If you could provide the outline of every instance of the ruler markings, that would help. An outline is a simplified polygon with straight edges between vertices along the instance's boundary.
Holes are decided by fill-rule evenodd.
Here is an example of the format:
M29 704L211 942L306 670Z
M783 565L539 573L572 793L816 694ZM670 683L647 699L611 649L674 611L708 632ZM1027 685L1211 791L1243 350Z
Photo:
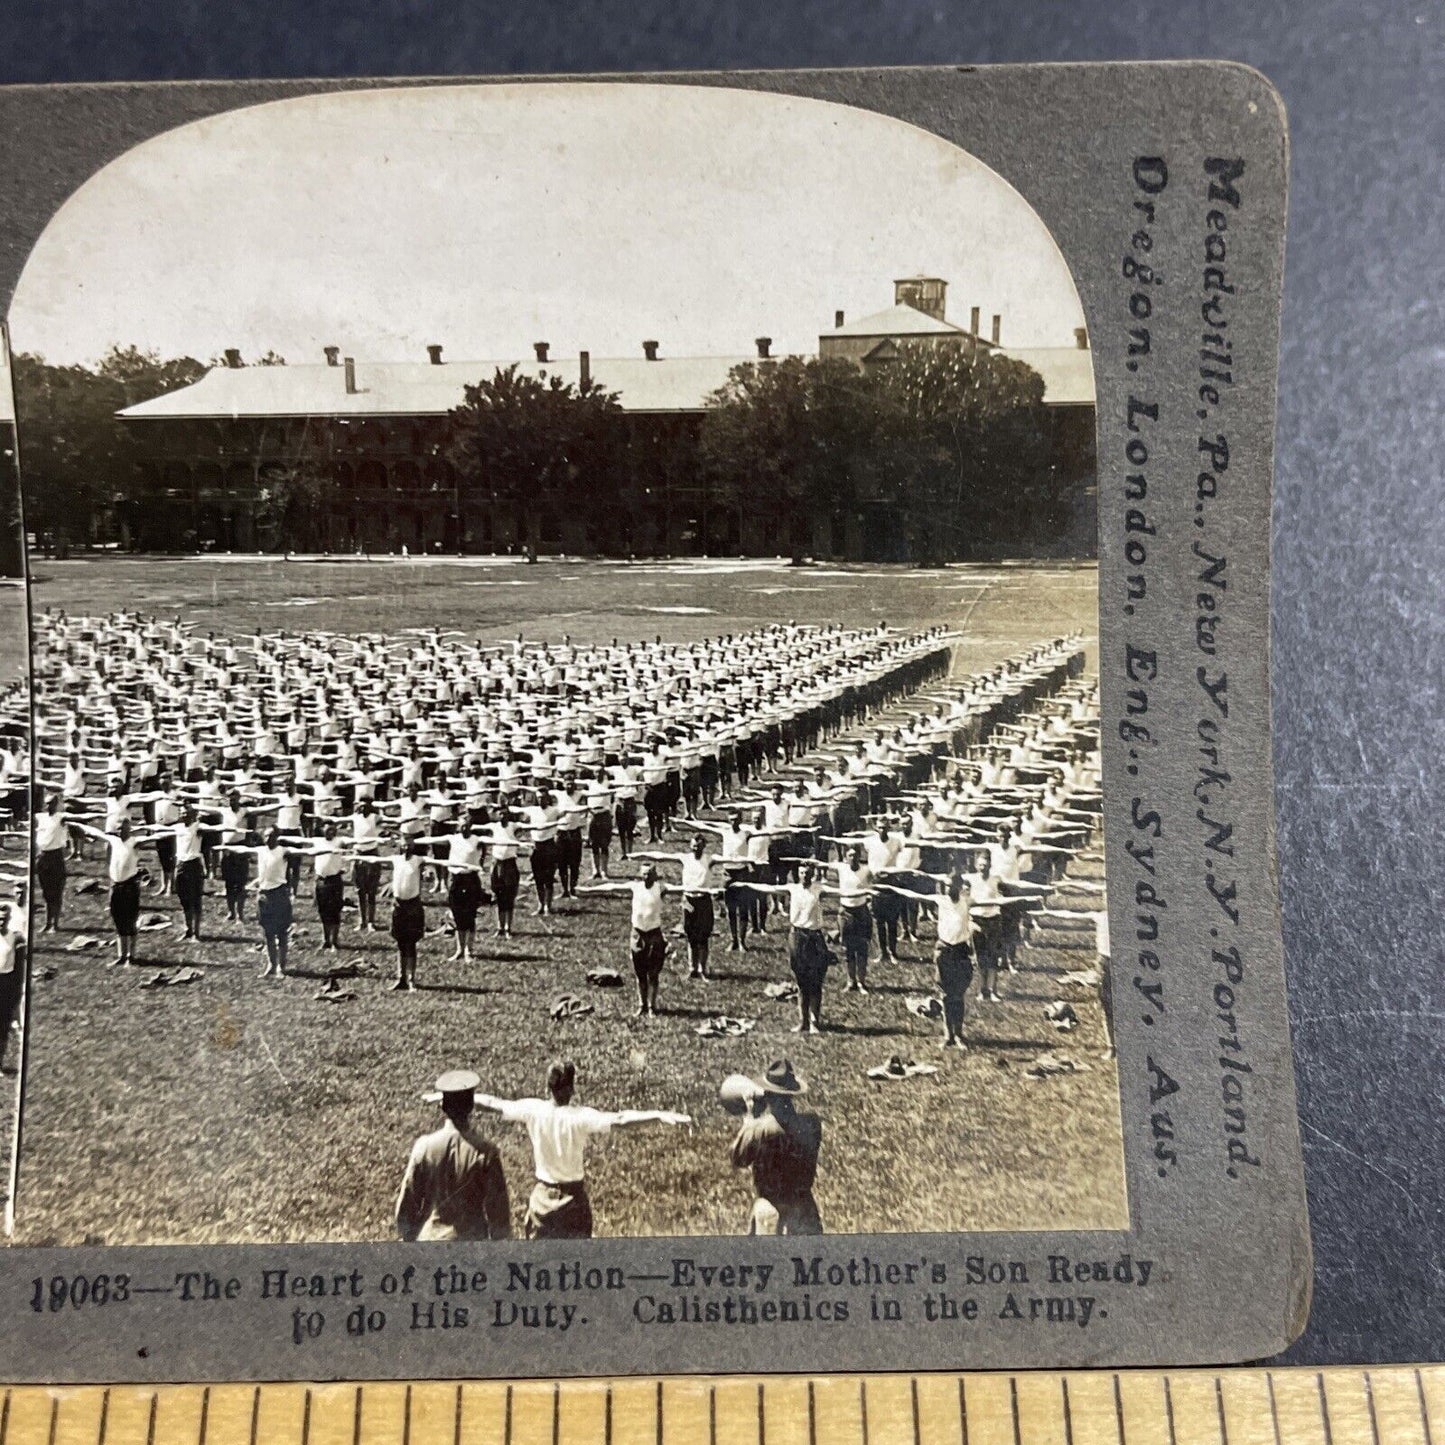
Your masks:
M1324 1434L1325 1445L1333 1445L1333 1432L1325 1386L1324 1376L1322 1372L1317 1372L1316 1377L1322 1426Z
M0 1387L0 1445L246 1445L477 1445L629 1445L636 1440L671 1445L897 1445L1214 1445L1445 1445L1445 1365L1370 1368L1206 1370L850 1376L629 1380L323 1385L288 1384L133 1387Z

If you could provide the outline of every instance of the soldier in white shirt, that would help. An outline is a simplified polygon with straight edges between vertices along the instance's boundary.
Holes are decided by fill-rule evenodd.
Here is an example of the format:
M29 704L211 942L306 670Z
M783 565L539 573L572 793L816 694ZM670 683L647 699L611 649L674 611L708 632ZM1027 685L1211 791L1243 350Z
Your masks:
M197 808L189 803L172 827L175 853L175 892L182 909L185 928L184 939L199 941L204 891L204 833Z
M255 856L257 867L255 886L258 896L258 919L262 932L267 961L261 973L262 978L285 977L290 931L293 920L292 897L288 879L289 862L292 855L304 849L301 837L286 840L274 826L268 831L262 844L254 845L233 842L218 844L224 870L228 860L240 855L246 860L249 872L249 858Z
M360 932L377 932L376 912L381 880L381 862L379 856L380 820L373 801L366 800L358 804L357 811L350 819L352 830L351 850L354 858L353 880L357 890L358 914L357 927Z
M398 949L398 976L392 987L394 991L415 991L415 976L419 943L425 932L425 906L421 898L423 862L416 842L409 838L404 841L402 853L386 859L392 866L392 877L387 885L393 897L391 932Z
M691 1116L667 1110L603 1112L575 1104L576 1065L568 1059L550 1064L547 1077L548 1098L504 1099L478 1092L475 1097L476 1106L498 1113L503 1121L525 1126L533 1149L536 1183L529 1200L526 1217L526 1237L535 1239L590 1238L593 1233L593 1215L585 1177L586 1146L591 1138L608 1136L613 1130L652 1123L676 1126L691 1125Z
M63 903L66 878L66 853L70 842L69 831L64 815L64 799L60 793L51 794L44 811L35 819L35 871L45 909L45 921L41 934L58 931Z
M344 871L346 856L337 841L337 824L329 819L323 826L321 837L313 840L310 852L314 875L314 900L323 935L322 951L339 951L339 938L344 902Z
M710 869L726 862L722 856L705 857L705 838L699 835L694 837L690 852L683 854L642 852L635 855L639 859L680 864L683 901L682 929L688 945L690 958L690 977L707 980L710 943L715 921L714 888Z
M937 920L937 941L934 952L934 960L943 1009L944 1037L940 1046L945 1049L965 1050L966 1046L963 1035L967 990L974 973L974 939L979 930L972 916L971 904L973 895L969 880L956 868L948 877L943 893L927 894L916 889L896 884L886 885L894 891L936 911Z
M647 862L638 880L630 882L602 882L583 885L580 891L626 893L631 896L630 941L629 952L638 990L639 1002L636 1012L638 1017L656 1015L660 978L666 954L666 947L662 926L662 905L665 892L672 891L659 879L655 865Z
M19 1008L24 988L26 939L21 916L24 910L6 901L0 901L0 1073L11 1074L16 1070L5 1063L11 1030Z
M109 907L117 939L116 965L128 966L133 964L140 900L139 868L137 840L128 817L123 817L113 833L86 824L77 824L83 832L105 843L109 851L107 870L110 883Z
M802 866L799 883L754 885L759 891L787 898L790 918L789 963L799 988L800 1021L791 1031L803 1034L821 1032L821 1003L827 970L835 960L826 944L822 899L825 893L839 893L823 883L820 865L808 862Z

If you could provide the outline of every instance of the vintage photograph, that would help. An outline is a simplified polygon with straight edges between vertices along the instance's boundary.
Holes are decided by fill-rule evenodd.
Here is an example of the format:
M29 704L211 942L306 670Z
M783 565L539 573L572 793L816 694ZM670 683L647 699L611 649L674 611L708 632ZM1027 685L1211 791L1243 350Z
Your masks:
M395 88L310 96L230 111L149 139L96 172L57 213L26 263L7 322L30 589L34 766L31 788L21 555L4 564L18 619L0 650L1 961L25 1044L12 1236L21 1244L134 1244L1123 1229L1129 1224L1112 1026L1099 749L1095 390L1089 337L1069 266L1041 218L1006 180L948 141L872 110L725 86L552 82Z

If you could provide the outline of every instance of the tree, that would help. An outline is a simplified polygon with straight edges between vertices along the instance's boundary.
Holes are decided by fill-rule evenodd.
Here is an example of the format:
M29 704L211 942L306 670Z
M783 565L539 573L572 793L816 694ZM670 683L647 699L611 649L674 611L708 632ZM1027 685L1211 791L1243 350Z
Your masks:
M994 555L1016 546L1043 524L1053 523L1040 515L1048 500L1047 440L1048 422L1042 378L1032 367L999 351L977 346L932 346L910 342L902 347L897 358L876 369L883 422L880 440L886 457L881 498L890 504L905 533L913 560L932 565L981 549Z
M141 488L140 453L135 437L116 413L127 406L195 382L206 372L203 364L191 358L160 359L155 353L115 346L96 367L51 364L35 354L17 353L13 373L23 493L28 528L65 544L93 541L109 524L111 513L136 499Z
M464 390L464 402L450 413L453 438L447 456L458 471L462 495L524 503L534 512L569 510L583 520L613 505L621 443L621 408L618 395L591 380L575 386L555 374L543 380L509 366Z
M710 398L701 433L699 459L714 483L714 498L724 505L744 505L771 510L778 519L795 560L813 549L816 522L855 510L875 467L880 418L876 385L855 365L846 359L789 357L777 361L744 363L732 369L727 383Z

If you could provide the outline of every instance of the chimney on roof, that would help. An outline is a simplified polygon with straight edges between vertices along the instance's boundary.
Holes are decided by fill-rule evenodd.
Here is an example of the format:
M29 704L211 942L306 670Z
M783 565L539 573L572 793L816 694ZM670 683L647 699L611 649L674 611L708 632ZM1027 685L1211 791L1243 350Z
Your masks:
M325 359L328 366L335 367L339 365L340 351L340 347L333 345L329 345L324 348Z
M991 328L991 339L994 346L1000 346L1001 324L1001 315L997 314L993 314Z
M579 388L585 390L591 383L590 352L582 349L579 353Z
M243 364L240 350L235 348L227 348L224 353L225 364L227 368L233 369L237 369L241 368Z
M359 389L356 382L355 362L353 357L348 356L343 359L345 391L348 395L358 394Z
M835 328L841 328L845 323L845 312L841 309L835 311Z
M980 323L981 315L981 309L977 306L972 306L970 314L970 333L976 338L979 334Z
M645 359L649 361L655 361L659 359L657 354L659 345L658 340L644 340L642 344L644 353Z
M772 338L764 336L755 339L755 344L759 359L770 359L770 349L772 342Z
M429 356L430 364L438 366L443 364L442 356L443 352L443 347L439 344L430 344L426 348Z
M538 363L547 363L549 359L548 353L550 343L546 341L538 341L533 343L536 359Z
M913 276L895 279L895 305L907 305L938 320L944 320L947 284L941 277Z
M1074 330L1075 341L1077 349L1084 350L1089 350L1089 340L1087 327L1079 327Z

